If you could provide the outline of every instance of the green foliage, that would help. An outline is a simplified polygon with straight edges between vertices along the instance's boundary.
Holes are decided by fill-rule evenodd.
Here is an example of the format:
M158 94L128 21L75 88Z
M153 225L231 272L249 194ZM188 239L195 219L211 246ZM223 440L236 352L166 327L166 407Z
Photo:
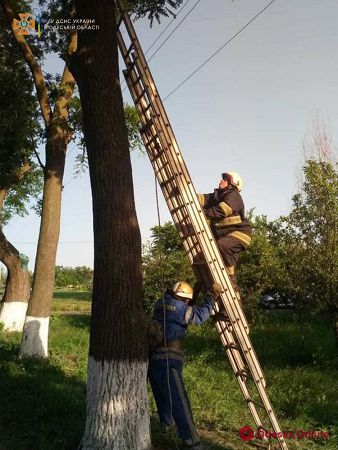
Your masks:
M141 153L144 153L144 149L143 142L141 138L139 130L141 125L139 116L137 111L135 107L127 104L124 104L124 112L127 126L128 130L128 138L130 150L137 150Z
M80 287L86 290L91 289L93 280L93 270L90 268L85 266L72 268L73 267L56 266L55 271L55 285L57 288L70 287Z
M43 170L33 163L31 163L32 169L28 171L20 183L14 185L9 190L5 200L4 207L0 213L2 225L5 225L13 216L17 215L22 217L28 214L27 207L32 198L35 199L35 203L32 204L32 208L36 211L37 214L40 214L39 203L39 197L43 188Z
M161 226L156 226L151 229L152 233L152 242L148 243L143 249L143 296L146 310L150 312L155 301L161 297L166 289L178 281L183 280L192 283L194 282L194 276L188 259L181 243L175 227L173 223L168 222Z
M276 233L276 222L269 222L266 216L251 216L251 222L253 229L253 235L252 242L248 250L241 255L238 267L238 274L239 284L243 293L246 305L249 303L256 304L259 295L269 290L274 290L281 292L286 291L288 278L284 263L280 256L279 248L280 242Z
M42 184L42 172L33 161L33 156L40 132L39 118L36 98L33 92L33 83L28 69L4 21L3 15L0 10L0 124L1 128L0 141L0 189L7 191L7 195L3 211L1 211L0 224L5 224L13 214L23 215L27 213L25 205L31 197L36 197L41 190ZM20 172L24 166L30 166L30 170L25 175L23 179Z
M150 21L151 26L154 19L160 22L162 16L169 17L167 16L171 15L175 16L174 11L180 7L184 0L128 0L129 10L134 12L136 14L136 18L139 18L147 16Z
M150 21L151 26L154 19L160 22L162 16L168 17L170 15L174 15L174 11L183 3L183 0L127 0L127 6L129 11L135 14L136 19L147 16ZM56 20L73 17L75 12L73 0L39 0L39 4L42 11L42 24L48 24L48 21L53 18L55 22ZM52 52L57 53L64 57L66 56L66 51L70 35L69 30L59 30L51 26L43 30L41 41L46 52L50 53Z
M300 191L293 198L293 207L289 216L282 219L281 237L284 241L285 248L288 253L289 274L294 290L311 299L317 310L328 310L334 312L338 312L338 174L333 163L311 159L306 161L303 171L304 177Z

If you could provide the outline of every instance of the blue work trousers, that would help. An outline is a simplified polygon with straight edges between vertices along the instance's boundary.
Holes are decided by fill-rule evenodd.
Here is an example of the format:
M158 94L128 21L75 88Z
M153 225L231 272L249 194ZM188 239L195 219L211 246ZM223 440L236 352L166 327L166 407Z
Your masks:
M149 364L148 375L149 379L156 403L161 424L164 430L173 427L175 421L179 437L183 440L184 448L191 448L197 450L203 449L203 447L197 434L193 420L190 402L184 386L182 375L184 361L182 352L169 349L161 348L156 349L156 350L150 359Z

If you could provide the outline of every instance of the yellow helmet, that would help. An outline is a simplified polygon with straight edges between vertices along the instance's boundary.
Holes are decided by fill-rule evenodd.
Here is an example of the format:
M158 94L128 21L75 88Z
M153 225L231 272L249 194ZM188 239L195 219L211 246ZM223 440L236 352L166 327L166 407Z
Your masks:
M193 297L193 288L187 283L183 281L180 281L176 283L172 288L173 293L179 297L187 298L188 299L192 299Z
M240 175L236 172L231 171L229 172L223 173L222 176L223 179L226 180L239 191L241 191L243 187L243 181Z

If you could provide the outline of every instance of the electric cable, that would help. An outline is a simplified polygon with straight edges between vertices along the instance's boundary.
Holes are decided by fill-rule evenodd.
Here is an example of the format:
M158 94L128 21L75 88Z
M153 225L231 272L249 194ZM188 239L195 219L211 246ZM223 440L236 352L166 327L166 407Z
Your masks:
M149 62L170 38L185 20L189 15L195 8L201 0L197 0L195 4L187 13L167 37L149 58L147 61ZM184 8L186 6L187 6L190 0L188 0L182 7L177 14L165 28L162 32L154 41L144 54L146 55L168 28L170 25ZM122 90L122 86L121 85L122 93L126 90L126 88L129 86L125 85ZM123 83L126 83L125 79L123 79Z
M197 0L197 1L194 5L187 13L183 18L172 31L167 37L155 51L147 60L148 63L157 53L170 38L174 33L180 26L185 20L189 15L196 7L200 2L202 0Z
M165 32L176 19L178 15L182 12L185 7L189 4L190 0L187 0L185 4L180 8L177 14L176 13L172 19L163 30L156 38L150 46L145 52L145 55L147 55L151 49L152 49L155 44L162 36Z
M181 87L189 80L200 70L218 54L222 50L229 44L243 31L253 22L266 10L277 0L272 0L261 10L254 16L229 39L220 47L209 57L202 63L189 75L177 86L162 100L164 101L166 100Z

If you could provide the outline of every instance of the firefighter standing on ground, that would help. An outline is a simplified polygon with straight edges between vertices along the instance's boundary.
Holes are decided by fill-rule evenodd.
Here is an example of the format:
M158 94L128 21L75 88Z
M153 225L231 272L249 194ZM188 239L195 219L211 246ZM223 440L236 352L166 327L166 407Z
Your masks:
M185 336L188 325L195 324L201 324L209 318L217 295L222 292L222 287L217 284L213 285L212 291L207 294L203 304L199 306L190 306L189 302L193 296L193 288L187 283L182 281L175 284L171 290L167 290L163 299L158 300L154 305L153 319L162 326L164 338L160 346L154 349L150 358L148 375L156 403L163 432L174 430L176 424L178 436L182 439L182 449L202 450L204 448L197 434L192 415L190 403L184 385L182 375L184 359L182 349L182 342Z
M240 194L243 184L242 178L235 172L222 173L222 178L217 189L212 193L208 194L198 194L199 201L210 224L211 229L215 237L230 278L235 288L238 289L235 271L236 266L240 253L245 250L250 245L251 239L251 227L245 216L245 210L243 201Z

